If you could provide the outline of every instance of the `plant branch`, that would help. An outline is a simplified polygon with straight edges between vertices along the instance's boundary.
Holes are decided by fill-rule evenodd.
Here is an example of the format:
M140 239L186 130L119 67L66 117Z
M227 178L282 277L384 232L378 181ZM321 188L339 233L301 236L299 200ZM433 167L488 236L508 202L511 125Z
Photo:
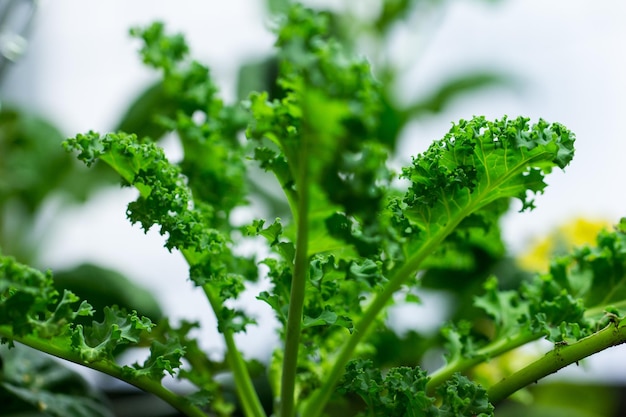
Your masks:
M437 387L452 377L452 375L458 372L463 372L481 363L538 339L545 335L542 333L535 333L525 332L510 338L497 340L487 345L480 349L471 357L454 360L432 373L426 387L426 392L432 394Z
M620 322L614 321L602 330L579 341L570 345L556 345L554 349L541 358L518 371L489 388L488 395L490 402L497 403L505 399L518 390L567 366L610 347L626 343L626 327L623 320Z
M308 144L305 135L302 139L302 144L300 150L299 167L297 187L298 194L297 207L297 213L294 213L294 217L297 221L296 249L287 320L285 342L285 350L282 370L281 389L280 417L293 417L295 410L294 397L298 355L303 311L308 260L308 221L309 201Z
M227 360L228 360L234 375L237 395L240 400L245 411L246 416L253 417L265 417L266 415L253 385L244 360L234 340L234 335L232 330L225 328L223 332L223 336L227 347ZM209 284L201 286L213 311L218 321L220 320L220 313L223 303L216 291ZM113 167L127 182L132 183L132 174L124 171L109 158L102 156L101 159ZM181 253L189 265L193 265L193 260L195 256L193 252L189 250L181 249ZM151 191L142 187L136 187L144 198L148 197Z
M608 308L621 309L626 308L626 300L622 300L610 304L604 305L600 305L586 309L584 315L589 318L598 317L606 315Z
M334 364L318 392L313 396L307 405L304 415L308 417L319 417L330 398L335 387L344 371L345 366L352 357L355 349L370 329L379 313L383 310L395 292L399 290L403 284L419 270L423 261L453 232L463 219L499 198L503 198L501 194L494 191L524 169L535 158L540 159L538 155L519 163L496 180L489 181L489 185L480 193L472 197L466 206L447 219L446 223L438 229L433 231L429 230L429 237L422 245L392 276L382 292L376 295L373 301L368 307L360 321L355 326L355 331L347 340L339 352Z
M20 336L15 335L7 326L0 326L0 336L19 343L50 355L93 369L111 376L152 394L160 398L166 402L186 416L191 417L206 417L206 414L199 408L190 403L185 397L175 393L164 387L161 382L149 378L145 376L138 377L124 372L123 368L111 361L104 360L93 362L86 362L82 360L78 354L64 346L60 345L53 340L43 339L30 335Z
M234 332L226 326L219 326L224 328L222 333L227 347L227 358L235 378L236 391L247 417L265 417L266 415L254 387L245 362L234 340ZM127 160L126 154L120 155L110 149L109 152L98 156L100 160L110 165L128 184L133 184L143 198L148 200L154 190L148 185L134 181L139 170L138 162L131 158ZM220 318L223 305L223 301L216 289L207 284L202 286L204 292L219 323L222 324ZM190 249L178 246L185 259L190 266L195 264L199 254ZM156 156L162 159L162 155L157 152ZM176 181L171 178L166 178L170 181ZM172 175L179 175L175 171Z
M400 268L392 277L382 292L376 295L373 301L368 307L360 321L355 325L355 329L340 351L331 369L317 394L313 396L307 405L304 415L308 417L316 417L320 416L342 374L347 363L351 359L356 348L366 335L379 314L384 308L395 293L409 277L416 273L424 259L433 251L458 224L463 217L461 217L455 222L451 222L435 236L424 244L421 249Z
M226 328L223 332L223 336L227 347L226 356L233 374L235 381L235 387L246 416L251 417L266 417L265 412L251 380L246 364L235 342L232 330ZM219 321L217 313L221 307L221 303L213 288L207 284L202 286L206 296Z

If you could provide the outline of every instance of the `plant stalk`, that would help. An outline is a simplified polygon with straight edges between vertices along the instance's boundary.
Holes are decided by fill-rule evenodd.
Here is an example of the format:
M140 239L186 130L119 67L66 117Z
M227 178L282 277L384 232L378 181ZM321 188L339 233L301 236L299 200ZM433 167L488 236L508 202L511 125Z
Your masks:
M545 335L543 333L535 334L528 332L519 334L514 337L494 342L487 345L480 349L470 358L464 358L450 362L434 372L429 376L430 378L426 386L426 392L431 395L437 387L452 377L452 375L458 372L463 372L481 363L524 345L540 338Z
M223 335L227 349L227 359L233 372L236 384L236 391L245 413L246 417L266 417L266 415L259 398L254 388L244 360L234 340L233 330L225 329ZM210 285L203 285L202 288L213 311L219 321L219 314L223 305L222 301L219 296ZM104 155L99 158L111 166L121 176L129 183L133 182L132 173L121 169L112 158ZM181 252L189 265L193 265L194 254L190 251L181 248ZM150 190L142 187L136 187L142 196L146 198L150 195Z
M464 216L462 216L455 222L451 222L430 240L394 274L382 292L376 295L373 301L367 308L362 318L355 326L355 330L343 346L338 355L333 366L319 390L308 403L303 414L307 417L317 417L321 415L332 394L335 387L344 372L345 366L352 357L357 346L367 334L378 315L382 311L389 301L407 279L418 271L420 265L458 224Z
M234 376L236 392L244 410L244 415L248 417L267 417L252 382L245 362L235 342L232 330L224 329L223 335L227 349L226 357ZM215 312L217 317L221 303L210 285L203 285L202 287L212 308Z
M490 402L497 403L505 399L518 390L531 384L569 365L603 350L626 342L626 327L623 323L613 322L602 330L576 342L570 345L556 345L554 349L541 358L495 384L487 391Z
M11 340L45 353L67 361L75 363L101 372L123 381L153 395L157 396L188 417L206 417L207 415L199 408L190 403L185 397L175 393L164 387L161 383L144 376L140 377L129 377L129 374L124 373L122 367L112 362L107 360L85 363L78 354L64 347L56 345L54 341L41 339L30 335L18 336L4 326L0 326L0 336L5 337Z
M418 271L423 261L453 232L463 219L495 200L486 198L492 191L505 182L516 173L524 167L523 163L518 166L512 168L508 174L491 183L489 187L480 194L475 196L472 202L455 216L449 219L445 226L433 234L406 262L402 267L395 272L382 292L378 294L366 310L362 318L355 326L355 330L341 349L337 358L326 379L319 390L311 399L306 406L304 414L307 417L319 417L330 398L335 387L344 371L345 366L352 357L354 351L371 327L378 315L384 308L397 290L412 276Z
M308 265L308 240L309 184L308 143L305 135L302 139L302 144L300 153L297 189L298 193L297 208L297 213L294 213L294 217L297 221L296 249L291 287L285 339L285 348L281 380L280 417L293 417L295 413L295 387L302 318L304 305L306 280Z

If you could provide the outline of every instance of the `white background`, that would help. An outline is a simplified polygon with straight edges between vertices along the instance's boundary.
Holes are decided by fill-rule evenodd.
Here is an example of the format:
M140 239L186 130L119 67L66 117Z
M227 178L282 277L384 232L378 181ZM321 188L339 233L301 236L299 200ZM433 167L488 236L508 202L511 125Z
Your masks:
M495 6L470 0L451 2L424 33L406 24L389 53L401 60L415 60L415 67L406 72L401 88L404 99L427 93L439 82L469 69L497 69L514 76L518 82L515 89L494 88L458 99L440 115L413 123L404 135L401 147L402 155L416 154L447 131L452 121L481 114L490 118L521 115L561 122L577 134L577 155L565 174L556 171L549 178L547 192L538 198L535 212L508 215L504 224L506 240L514 251L524 246L528 240L575 216L607 219L613 223L626 214L626 194L624 190L626 144L623 125L626 119L626 1L543 0L509 0ZM259 0L237 0L216 2L145 0L126 1L56 0L41 2L27 54L11 71L2 83L2 101L15 102L50 119L68 136L91 129L101 131L112 129L132 99L157 76L140 64L136 51L139 44L128 37L128 28L158 19L166 22L169 30L185 32L194 56L210 66L227 99L233 99L236 69L243 60L270 54L273 39L267 28L267 17ZM145 237L138 227L131 227L124 218L125 205L133 196L132 192L115 189L101 193L86 207L66 210L51 226L41 267L65 267L86 260L116 267L154 289L171 316L198 319L211 326L212 317L201 294L192 290L182 258L162 248L163 240L154 232ZM267 355L274 340L266 329L250 329L244 350L261 358ZM609 366L607 353L594 361L598 376L616 368L626 371L626 363ZM206 347L220 349L219 337L211 332L202 337ZM103 247L100 242L103 237L112 243Z

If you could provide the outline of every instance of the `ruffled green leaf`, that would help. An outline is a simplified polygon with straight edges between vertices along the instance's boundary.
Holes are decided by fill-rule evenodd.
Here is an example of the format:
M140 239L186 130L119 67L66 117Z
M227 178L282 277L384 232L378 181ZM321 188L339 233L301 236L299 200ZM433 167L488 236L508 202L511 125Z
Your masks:
M437 390L442 399L439 416L444 417L490 417L494 416L494 407L489 402L487 395L487 391L479 385L473 382L466 377L456 373L449 382Z
M414 159L412 166L404 169L402 176L412 182L399 206L408 222L402 233L417 234L417 243L426 239L442 229L458 225L462 219L500 199L518 198L522 203L522 209L535 207L530 195L543 192L545 187L544 176L556 167L563 168L570 162L574 153L574 135L560 124L549 124L542 120L531 126L527 117L513 120L504 119L491 122L482 117L477 117L468 121L460 120L442 140L434 142L426 152Z
M380 417L493 417L494 407L489 403L485 389L463 376L456 374L443 386L438 391L441 404L436 408L436 399L426 394L426 386L429 379L426 372L418 368L400 367L391 368L383 377L380 370L373 367L372 362L368 360L356 360L349 363L346 369L346 373L339 384L339 392L344 393L353 393L359 395L365 403L369 415Z
M129 344L135 344L139 342L143 333L152 329L153 323L148 319L144 317L138 317L135 312L130 314L120 311L115 308L105 307L104 312L104 321L100 323L95 322L90 326L86 327L78 325L72 336L72 344L84 362L93 362L107 359L112 360L114 351L118 346Z

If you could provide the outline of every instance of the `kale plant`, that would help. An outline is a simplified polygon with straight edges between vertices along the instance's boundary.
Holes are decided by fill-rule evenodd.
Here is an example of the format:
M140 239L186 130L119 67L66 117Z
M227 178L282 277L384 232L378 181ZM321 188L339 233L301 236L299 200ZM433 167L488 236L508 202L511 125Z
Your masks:
M215 315L227 349L222 361L207 356L192 335L197 323L157 321L112 305L104 308L101 321L88 320L95 312L91 304L67 290L57 290L51 272L39 272L7 256L0 257L0 335L6 344L21 344L102 372L158 396L187 416L231 415L235 409L215 375L226 370L233 374L239 410L246 416L312 417L342 415L387 416L493 416L495 405L531 383L599 351L626 341L625 312L626 221L598 236L598 243L554 260L549 272L524 281L515 288L501 289L497 276L489 276L472 296L486 331L473 320L442 324L442 339L435 338L430 345L445 347L445 364L430 373L418 365L423 350L416 343L413 364L389 363L380 337L390 331L385 315L402 294L409 301L420 302L415 291L428 279L437 279L439 287L454 286L452 276L431 272L473 255L468 248L498 239L498 221L515 198L524 210L534 209L534 196L545 191L545 178L554 168L564 169L574 157L574 135L562 124L503 116L499 121L476 117L454 123L446 134L396 174L390 167L395 141L386 128L384 90L365 60L353 58L331 34L328 15L297 6L290 7L277 30L278 74L275 93L254 92L237 104L224 103L205 66L188 58L188 49L181 35L168 36L161 23L131 32L144 43L140 53L145 63L163 74L158 93L167 100L170 111L157 116L148 130L153 136L129 132L80 134L63 142L65 147L87 165L106 164L118 174L124 186L136 188L139 197L128 205L127 218L147 231L155 226L166 239L166 249L181 252L189 266L189 279L203 292ZM265 410L251 379L255 366L243 356L233 337L255 323L255 319L232 305L250 281L269 280L270 288L257 295L258 303L267 303L275 313L281 339L269 363L263 365L272 393L272 411ZM474 367L541 338L553 342L553 350L493 385L480 384L472 372ZM281 215L240 226L232 223L233 209L249 205L252 198L263 199ZM171 163L156 141L164 131L177 132L184 154L180 163ZM117 361L118 349L148 343L150 352L144 362L125 366ZM262 259L239 255L236 249L242 240L263 238L270 256ZM179 393L161 383L167 375L190 382L196 391ZM281 197L258 185L261 170L268 173ZM73 408L75 415L106 415L91 403ZM24 388L4 381L1 386L19 396ZM39 408L55 416L64 414L44 402Z

